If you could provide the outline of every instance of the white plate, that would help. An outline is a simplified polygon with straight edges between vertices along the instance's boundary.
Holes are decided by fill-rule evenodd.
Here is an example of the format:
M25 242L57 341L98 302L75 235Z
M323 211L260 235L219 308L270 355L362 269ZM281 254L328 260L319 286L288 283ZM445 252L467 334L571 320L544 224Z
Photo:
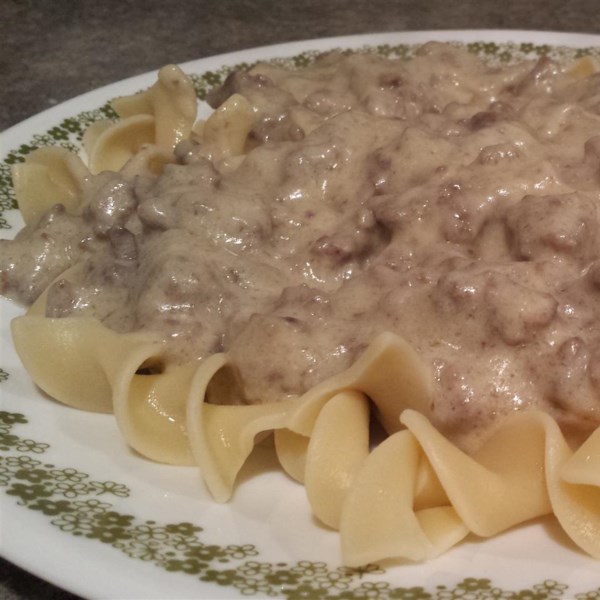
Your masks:
M1 552L4 557L52 583L85 597L125 598L216 598L281 596L291 598L437 598L600 598L600 564L576 550L551 520L533 523L486 541L471 539L438 559L422 565L399 564L348 571L340 566L337 534L320 527L311 516L302 487L287 479L263 450L245 467L233 501L225 506L212 503L196 469L153 464L130 451L122 441L112 416L89 414L64 407L41 395L20 365L10 342L9 322L21 309L2 299L0 331L0 476ZM278 57L295 57L299 64L316 52L338 47L378 46L381 52L404 53L406 46L431 40L462 41L500 61L550 45L560 54L577 52L562 48L591 48L600 54L600 36L532 32L472 31L386 34L320 40L261 48L182 64L187 73L196 73L199 90L235 65ZM21 223L17 211L7 210L7 161L18 159L27 151L26 144L75 144L83 124L101 115L96 109L115 96L134 92L154 82L154 72L95 90L34 117L2 134L3 161L0 177L0 236L10 237Z

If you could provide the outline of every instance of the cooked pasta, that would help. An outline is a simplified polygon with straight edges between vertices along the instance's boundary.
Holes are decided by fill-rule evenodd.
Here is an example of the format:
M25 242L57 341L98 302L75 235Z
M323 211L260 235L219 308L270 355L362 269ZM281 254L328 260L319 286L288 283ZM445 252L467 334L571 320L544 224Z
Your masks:
M540 516L553 515L576 544L600 559L600 275L599 216L600 114L595 66L588 59L569 68L544 58L503 67L491 66L453 45L425 44L411 61L390 60L363 53L325 55L305 69L292 71L264 63L234 74L208 97L215 110L207 120L196 124L196 100L191 82L176 66L164 67L152 89L113 101L119 121L94 123L83 138L88 162L59 149L36 150L14 172L15 188L26 227L14 240L0 242L0 293L29 305L28 312L11 323L15 348L38 387L63 403L90 411L113 412L126 443L154 461L198 466L213 497L223 503L234 494L236 478L255 445L272 433L275 451L286 474L303 484L316 518L340 532L342 560L352 567L393 557L421 561L437 557L469 535L488 537Z

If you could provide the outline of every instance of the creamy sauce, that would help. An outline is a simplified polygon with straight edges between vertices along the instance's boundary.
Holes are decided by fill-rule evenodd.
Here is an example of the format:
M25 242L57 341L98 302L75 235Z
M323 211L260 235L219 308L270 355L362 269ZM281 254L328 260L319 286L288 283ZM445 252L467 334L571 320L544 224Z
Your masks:
M249 402L271 402L301 392L348 367L379 332L393 331L408 339L429 367L436 386L431 408L435 426L462 445L500 416L526 407L539 407L553 415L566 432L586 435L600 424L600 251L597 233L600 192L600 77L577 80L546 59L500 68L487 66L461 49L434 43L424 46L411 62L393 61L367 55L327 55L305 70L292 72L264 64L231 76L209 99L216 107L232 93L244 94L255 110L256 120L244 160L220 161L197 138L179 144L176 164L167 165L160 176L137 172L103 173L86 181L81 215L69 215L60 205L11 241L0 242L0 293L30 304L48 287L47 317L93 315L118 332L148 330L169 341L170 361L183 362L227 350L237 367Z

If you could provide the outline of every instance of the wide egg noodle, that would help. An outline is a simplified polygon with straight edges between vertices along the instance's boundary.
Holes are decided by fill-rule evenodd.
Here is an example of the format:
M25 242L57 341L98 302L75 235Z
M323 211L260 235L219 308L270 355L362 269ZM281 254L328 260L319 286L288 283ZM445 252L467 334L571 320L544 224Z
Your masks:
M255 117L252 107L246 98L239 94L233 94L214 111L202 126L201 136L211 150L216 154L215 158L222 159L240 155L244 153L248 136L255 121Z
M274 431L274 444L277 457L282 468L290 477L300 483L304 483L306 466L306 459L310 438L287 429L279 429Z
M419 413L407 409L400 418L409 430L395 436L410 434L419 445L422 456L419 467L429 479L433 473L447 497L446 503L441 495L437 500L439 506L419 510L419 504L432 504L432 499L419 499L413 462L406 466L403 451L390 452L387 459L379 458L393 437L386 441L370 455L348 496L341 521L341 537L345 563L356 565L390 556L420 560L434 556L451 540L459 541L461 525L469 532L488 537L534 518L553 513L571 539L592 556L600 558L600 490L596 465L600 454L598 429L575 454L571 451L555 421L547 414L537 411L526 411L509 416L473 456L468 456L450 443ZM407 550L387 529L394 520L414 525L412 512L423 528ZM383 488L384 475L399 465L403 464L410 476L405 473L388 489ZM445 534L432 547L422 540L430 540L445 530ZM414 492L414 503L406 503L407 487ZM386 503L380 498L396 493L397 499ZM365 483L365 479L380 479L380 486ZM370 504L374 498L383 505L376 509ZM403 532L402 527L396 526L396 534ZM364 514L369 514L367 526L364 522ZM408 513L403 516L397 514L400 509ZM372 531L383 531L382 535L374 535ZM432 521L438 524L431 529Z
M158 462L179 465L191 465L195 464L189 443L186 428L185 402L191 381L198 367L198 363L192 362L184 365L167 368L162 373L150 374L137 374L130 369L122 369L113 382L114 404L114 411L122 433L129 445L144 456Z
M139 346L144 347L135 369L144 362L146 355L153 356L158 350L158 346L145 340L140 336L118 334L101 325L99 321L90 317L59 318L55 319L34 315L27 315L13 319L11 325L13 338L17 352L26 369L40 388L54 398L73 407L100 412L112 412L112 381L133 353L140 355Z
M115 99L111 104L121 119L115 123L100 122L91 127L84 136L84 146L88 155L89 168L92 173L98 173L105 170L118 171L146 145L154 144L164 151L171 153L178 143L189 136L196 119L197 109L197 98L191 81L176 65L169 65L160 69L157 82L149 89L140 93Z
M118 171L139 151L145 146L154 143L156 123L154 116L141 114L129 117L106 127L100 132L91 130L92 137L84 137L84 145L88 154L90 171L95 174L105 171ZM99 130L101 125L96 126Z
M434 428L429 421L415 411L404 411L402 421L416 438L440 481L452 505L470 530L480 536L491 536L516 524L551 512L552 508L547 494L544 461L547 415L535 411L518 413L507 418L494 433L472 457L456 447Z
M181 465L194 465L185 428L185 401L192 377L198 368L198 362L193 362L178 366L171 366L161 358L164 344L149 334L138 333L118 334L102 325L97 319L88 317L74 317L51 319L45 317L47 289L29 309L26 316L13 321L13 336L17 350L22 344L24 356L20 357L38 386L59 401L77 408L101 412L113 412L125 441L140 454L158 462ZM43 346L27 335L28 331L37 332L36 324L20 320L41 319L40 331L45 330ZM73 280L84 265L80 262L60 275L61 280ZM47 349L49 354L54 347L58 355L51 354L59 364L46 360L43 354ZM56 373L65 372L74 365L76 376L56 377Z
M84 182L90 172L79 157L66 149L57 147L45 147L36 149L27 156L24 162L13 165L11 172L19 209L24 220L27 225L35 224L41 216L57 204L62 204L69 212L74 212L79 205Z
M159 69L157 82L149 89L136 95L123 97L114 100L111 105L122 119L139 114L150 114L156 118L156 136L155 143L160 147L166 150L171 150L181 141L189 136L196 119L197 111L197 96L191 79L176 65L168 65Z
M325 524L339 530L342 508L347 494L357 473L369 454L369 400L361 393L354 391L343 391L332 398L324 405L315 424L307 450L305 472L305 484L307 496L316 517Z
M167 164L173 163L173 153L164 150L153 144L143 147L133 156L127 161L120 171L124 176L133 179L137 176L142 175L160 175Z
M592 485L600 487L600 427L582 444L564 466L561 472L561 478L568 482L575 484Z
M546 445L546 465L548 488L554 514L564 530L575 543L593 557L600 559L600 473L598 468L600 463L600 427L574 454L564 439L556 423L552 422L550 426L554 435L548 437Z
M118 334L105 327L97 319L86 317L71 317L54 319L33 315L28 315L12 320L12 333L17 353L31 377L42 390L60 402L79 409L101 412L114 412L123 437L132 448L155 461L173 464L193 464L185 429L185 401L191 378L198 365L193 363L180 367L167 368L161 373L140 374L140 369L159 363L164 344L142 334Z
M215 354L207 359L196 373L190 388L187 404L187 428L192 451L206 484L215 500L222 502L229 500L232 494L236 476L254 447L257 436L263 432L285 427L290 419L290 414L300 406L302 399L296 398L273 404L241 405L234 404L237 399L228 398L229 405L210 404L204 401L210 381L219 370L228 367L227 356L223 354Z
M406 406L428 414L431 389L431 379L410 345L394 334L387 333L378 336L350 369L323 382L302 396L271 404L239 406L241 399L219 398L209 405L204 400L211 375L228 364L226 355L216 355L206 361L215 368L212 374L206 369L198 373L190 391L187 414L190 440L194 454L212 495L221 502L231 498L236 476L254 447L254 436L267 430L285 428L301 436L310 437L324 404L340 392L355 390L362 392L370 397L383 417L383 422L393 430L399 429L399 397ZM275 448L281 449L284 440L280 439Z
M343 507L340 524L341 543L343 562L350 566L358 566L389 558L401 558L413 561L421 561L432 558L442 553L468 535L468 529L450 506L423 509L420 515L414 507L417 492L422 453L416 438L407 430L394 433L373 450L356 476Z
M472 457L457 448L438 432L424 416L413 410L406 410L400 418L408 430L393 435L372 452L357 476L344 506L340 529L344 562L350 565L358 565L387 558L422 560L434 557L462 539L469 532L488 537L531 519L557 511L547 490L554 486L552 472L546 466L550 460L547 450L565 443L554 421L546 414L536 411L518 413L507 418ZM418 481L429 481L420 487Z

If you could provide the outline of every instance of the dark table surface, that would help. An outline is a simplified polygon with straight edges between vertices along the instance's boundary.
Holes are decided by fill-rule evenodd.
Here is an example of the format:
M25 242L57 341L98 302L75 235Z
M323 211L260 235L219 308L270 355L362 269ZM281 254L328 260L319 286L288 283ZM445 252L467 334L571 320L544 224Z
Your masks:
M177 63L244 48L304 39L373 32L454 29L524 29L600 33L600 13L597 0L454 0L353 0L198 0L0 0L0 131L62 101L111 82L156 69L167 63ZM0 558L0 600L72 600L76 597L40 580Z

